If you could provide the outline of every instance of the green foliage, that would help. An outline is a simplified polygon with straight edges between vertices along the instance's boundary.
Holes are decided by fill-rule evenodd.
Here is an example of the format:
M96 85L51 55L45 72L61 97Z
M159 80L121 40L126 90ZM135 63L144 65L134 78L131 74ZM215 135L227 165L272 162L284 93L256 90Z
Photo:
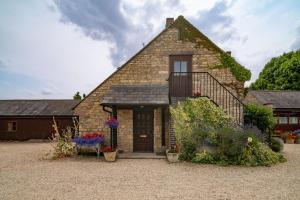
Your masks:
M53 139L53 140L55 143L54 148L53 159L55 159L67 157L72 156L74 153L74 146L72 142L72 132L70 128L66 128L68 129L60 136L61 135L55 135Z
M283 149L284 145L283 140L279 138L273 138L275 137L271 138L271 143L270 147L273 151L277 152L281 152Z
M182 148L183 150L179 156L179 160L191 160L195 157L196 151L196 142L188 138L186 138L186 139L182 141Z
M213 154L209 153L205 151L198 153L196 153L192 160L192 162L199 163L204 163L211 164L216 163L216 161Z
M178 103L176 107L171 107L170 110L174 124L174 129L176 140L178 145L182 146L183 141L190 140L195 133L195 130L205 130L206 133L213 133L217 129L223 127L231 126L233 123L233 119L228 115L220 108L215 106L208 98L198 98L194 99L188 99L184 102Z
M281 154L274 152L268 147L262 143L260 142L251 142L245 149L241 155L238 164L248 166L270 166L281 162L285 162L286 160Z
M268 147L264 144L254 139L253 141L249 142L242 146L242 148L238 151L234 151L235 155L230 155L229 157L225 155L219 153L215 154L209 153L205 151L195 154L195 156L192 160L192 162L199 163L217 164L222 165L232 165L255 166L270 166L276 164L287 161L281 154L274 152Z
M196 48L201 48L199 47L203 46L209 49L214 49L218 51L216 52L220 53L220 55L219 59L221 64L215 67L222 68L230 68L230 70L235 77L240 81L246 81L250 80L251 76L251 72L247 69L236 62L234 58L230 56L222 50L210 40L196 28L186 20L185 20L183 16L179 16L176 20L174 24L179 30L181 40L188 41L194 43Z
M229 67L231 72L235 76L237 80L244 82L250 80L251 76L251 74L250 70L247 69L241 65L231 56L226 53L222 52L219 59L220 59L221 65L216 67L222 68L226 68Z
M218 131L217 135L218 139L218 152L221 156L225 157L230 160L236 160L237 158L242 152L247 144L248 134L244 133L242 130L238 130L231 128L223 128L219 130Z
M72 128L70 127L68 127L60 133L56 122L54 118L53 119L53 123L54 121L53 127L55 131L51 140L54 152L52 158L55 159L67 157L72 156L74 153L74 146L72 140Z
M81 100L82 98L80 94L80 92L76 92L74 96L73 97L74 100Z
M264 68L260 74L258 79L253 83L249 86L253 89L260 90L300 90L300 48L299 50L286 53L278 57L272 58L264 67Z
M244 120L245 124L251 124L257 126L263 133L267 133L267 130L272 128L275 124L275 118L274 118L272 109L266 106L259 105L255 104L249 104L245 106L244 111Z
M257 165L268 166L285 160L282 155L274 152L260 141L255 135L255 133L244 131L242 129L235 126L232 119L219 108L214 105L208 98L197 98L195 99L189 99L186 101L178 104L175 108L171 107L171 113L174 123L174 129L176 138L176 142L179 147L180 153L180 160L185 160L200 163L208 163L226 165L232 164L236 165L259 166ZM213 147L216 151L209 151L208 147L204 145L209 145L209 147Z

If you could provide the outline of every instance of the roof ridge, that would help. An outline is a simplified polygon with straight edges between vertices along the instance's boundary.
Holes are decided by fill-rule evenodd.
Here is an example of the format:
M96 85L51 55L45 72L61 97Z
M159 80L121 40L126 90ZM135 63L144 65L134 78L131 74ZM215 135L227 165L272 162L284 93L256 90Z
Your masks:
M180 28L176 26L176 22L178 22L180 20L184 20L185 24L186 23L202 36L203 38L204 39L211 44L214 48L222 53L225 53L225 51L216 44L203 33L196 27L190 22L182 15L179 15L177 18L171 25L173 25L177 28Z

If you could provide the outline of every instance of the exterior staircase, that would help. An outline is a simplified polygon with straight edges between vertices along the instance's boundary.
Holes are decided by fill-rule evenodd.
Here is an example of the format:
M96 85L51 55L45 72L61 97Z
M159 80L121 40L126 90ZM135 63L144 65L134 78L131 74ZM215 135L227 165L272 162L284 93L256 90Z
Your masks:
M171 73L169 79L169 99L171 105L176 105L178 101L183 101L187 98L207 97L217 106L223 109L228 115L232 116L235 122L239 125L243 125L243 110L244 104L230 91L208 72L183 72L177 73ZM175 137L173 127L173 122L171 118L170 127L170 141L171 145L175 145Z

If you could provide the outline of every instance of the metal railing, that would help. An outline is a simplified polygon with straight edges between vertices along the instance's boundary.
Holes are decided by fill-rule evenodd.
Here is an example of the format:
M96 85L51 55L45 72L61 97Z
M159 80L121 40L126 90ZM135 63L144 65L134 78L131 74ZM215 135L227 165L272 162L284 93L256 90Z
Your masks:
M240 100L214 77L210 73L206 72L172 72L168 78L169 84L169 94L170 98L175 97L179 99L183 99L189 97L206 97L210 99L213 103L220 107L228 114L234 118L234 119L239 125L243 124L243 109L244 105L241 100Z

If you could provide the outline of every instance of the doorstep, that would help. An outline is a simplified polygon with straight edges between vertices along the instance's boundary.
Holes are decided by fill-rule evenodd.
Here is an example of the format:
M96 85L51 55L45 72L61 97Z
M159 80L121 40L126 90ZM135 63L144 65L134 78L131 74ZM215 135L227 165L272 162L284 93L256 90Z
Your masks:
M158 155L155 153L119 153L118 155L118 159L166 159L166 156L164 155Z

